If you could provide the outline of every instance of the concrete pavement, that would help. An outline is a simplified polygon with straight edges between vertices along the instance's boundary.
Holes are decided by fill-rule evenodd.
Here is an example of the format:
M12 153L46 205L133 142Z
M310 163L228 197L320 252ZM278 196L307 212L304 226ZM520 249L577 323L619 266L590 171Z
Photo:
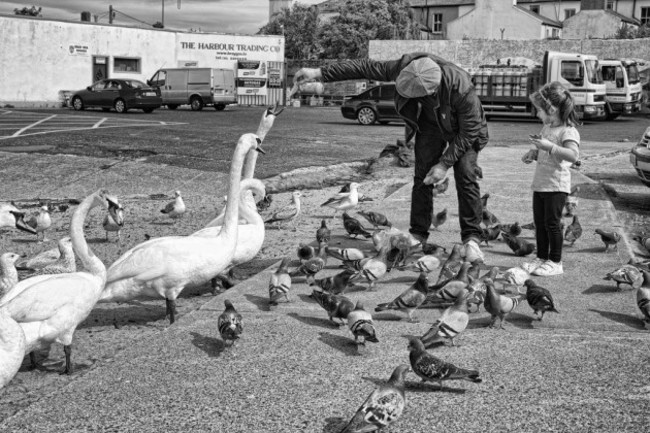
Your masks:
M330 324L324 311L306 296L312 291L298 278L292 286L292 302L269 312L267 287L270 271L264 271L212 300L160 333L123 349L110 361L98 363L64 387L41 398L25 410L0 423L0 431L15 432L49 431L182 432L338 432L377 383L386 379L397 364L408 362L407 336L421 336L440 313L436 310L418 310L414 315L421 323L408 323L401 313L376 313L375 318L380 343L371 346L367 355L358 356L348 329ZM388 432L475 432L496 431L519 432L602 432L643 431L647 429L650 398L648 355L650 336L642 327L633 292L616 292L615 285L601 278L629 258L623 243L617 252L603 254L604 245L593 232L596 227L620 228L613 207L598 185L576 172L573 184L581 184L578 210L585 234L573 247L565 247L564 276L535 279L552 292L561 314L547 314L542 323L533 320L532 310L524 303L508 318L507 331L485 329L490 317L483 311L472 315L469 327L459 340L460 347L443 347L431 352L462 367L480 369L484 383L447 382L441 391L433 383L421 384L415 375L408 376L406 412ZM485 177L480 187L491 194L489 207L503 222L532 222L530 183L533 167L520 163L521 149L489 148L479 158ZM416 279L417 274L393 271L379 283L377 292L354 290L347 295L354 300L363 300L368 310L397 296ZM215 324L227 297L244 317L244 334L233 348L225 348ZM449 208L449 220L429 240L448 246L458 241L457 204L453 182L447 193L436 200L436 209ZM407 229L410 185L406 185L375 206L401 229ZM524 262L499 241L491 248L484 248L486 263L506 269ZM346 238L340 219L333 224L333 243L371 250L370 242ZM330 259L328 269L318 277L338 273L336 260ZM523 233L532 240L532 231Z

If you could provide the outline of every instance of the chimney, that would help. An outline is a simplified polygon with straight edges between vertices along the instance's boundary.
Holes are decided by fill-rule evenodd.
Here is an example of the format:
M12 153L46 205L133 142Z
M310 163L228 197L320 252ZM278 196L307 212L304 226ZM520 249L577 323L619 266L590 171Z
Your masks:
M605 0L581 0L580 10L603 10L606 8L606 4Z
M81 21L84 22L90 22L91 20L91 13L88 11L85 11L81 12Z

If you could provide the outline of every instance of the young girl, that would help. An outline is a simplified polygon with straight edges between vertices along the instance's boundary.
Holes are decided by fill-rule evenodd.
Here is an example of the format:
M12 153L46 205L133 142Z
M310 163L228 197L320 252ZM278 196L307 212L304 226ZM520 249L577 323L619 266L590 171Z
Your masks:
M563 235L561 227L562 212L567 197L571 189L571 178L569 167L578 160L580 136L575 127L579 124L574 102L569 91L558 82L553 82L544 86L530 97L537 111L537 117L545 123L539 136L531 136L530 140L535 147L524 155L522 161L528 164L536 159L537 163L532 184L534 221L536 229L537 258L531 262L525 263L522 268L534 275L543 276L559 275L563 273L562 257Z

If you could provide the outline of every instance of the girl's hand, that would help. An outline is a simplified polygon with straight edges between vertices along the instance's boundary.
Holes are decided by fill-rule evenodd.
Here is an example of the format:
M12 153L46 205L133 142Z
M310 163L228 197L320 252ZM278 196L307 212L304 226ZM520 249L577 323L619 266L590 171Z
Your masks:
M537 147L537 149L539 149L545 151L550 151L554 144L550 141L541 137L542 136L536 135L530 135L530 139L531 143Z
M538 154L538 150L536 149L530 149L522 158L522 162L526 163L524 164L529 164L537 160Z

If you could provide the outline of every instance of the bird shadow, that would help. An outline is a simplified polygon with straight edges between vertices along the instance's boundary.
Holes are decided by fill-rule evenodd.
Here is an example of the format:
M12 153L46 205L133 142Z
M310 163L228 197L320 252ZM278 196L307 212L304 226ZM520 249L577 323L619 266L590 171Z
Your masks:
M174 222L169 222L157 221L153 221L148 224L154 225L169 226L174 225Z
M347 422L344 418L340 417L330 417L325 419L325 425L323 428L323 433L336 433L340 432L342 428L344 428Z
M575 250L575 252L582 253L603 253L605 252L605 248L601 246L597 246L599 247L594 247L581 249L579 250ZM610 252L614 249L610 247Z
M199 333L195 332L190 332L192 339L191 343L196 347L204 352L209 356L213 358L217 358L221 355L225 348L225 344L222 340L212 337L203 335Z
M312 296L311 298L311 294L298 294L297 297L302 301L308 303L316 303L316 301Z
M339 329L339 326L328 319L318 317L304 316L292 312L286 315L290 317L310 326L315 326L328 329Z
M269 301L268 297L264 297L251 294L244 294L244 296L247 300L253 304L261 311L270 311L269 305Z
M358 356L357 345L355 341L348 338L326 332L319 332L319 340L331 347L341 352L347 356Z
M594 284L582 292L582 294L596 294L609 293L613 293L618 291L615 285L595 284Z
M377 312L373 315L373 319L379 321L391 321L398 322L403 321L408 323L408 317L405 315L399 315L390 311L386 312L382 311L383 312Z
M417 279L417 275L410 275L412 276L405 275L401 275L396 277L389 280L388 279L382 281L383 284L396 283L412 283L416 281Z
M506 318L504 326L507 329L509 325L513 326L520 329L534 329L533 322L534 318L530 316L518 313L510 313ZM487 328L491 321L491 317L487 316L487 317L471 320L470 321L467 327L467 329ZM499 320L498 318L495 325L495 329L499 329Z
M465 394L467 390L460 388L455 388L440 386L436 383L430 383L421 381L419 382L409 381L405 381L405 391L417 393L434 392L443 392L457 394Z
M617 322L635 329L645 329L644 327L637 317L631 315L608 311L605 311L593 309L589 309L588 311L597 313L603 317L612 321Z
M38 243L38 241L39 240L35 239L19 238L16 238L12 239L12 242L17 243Z

